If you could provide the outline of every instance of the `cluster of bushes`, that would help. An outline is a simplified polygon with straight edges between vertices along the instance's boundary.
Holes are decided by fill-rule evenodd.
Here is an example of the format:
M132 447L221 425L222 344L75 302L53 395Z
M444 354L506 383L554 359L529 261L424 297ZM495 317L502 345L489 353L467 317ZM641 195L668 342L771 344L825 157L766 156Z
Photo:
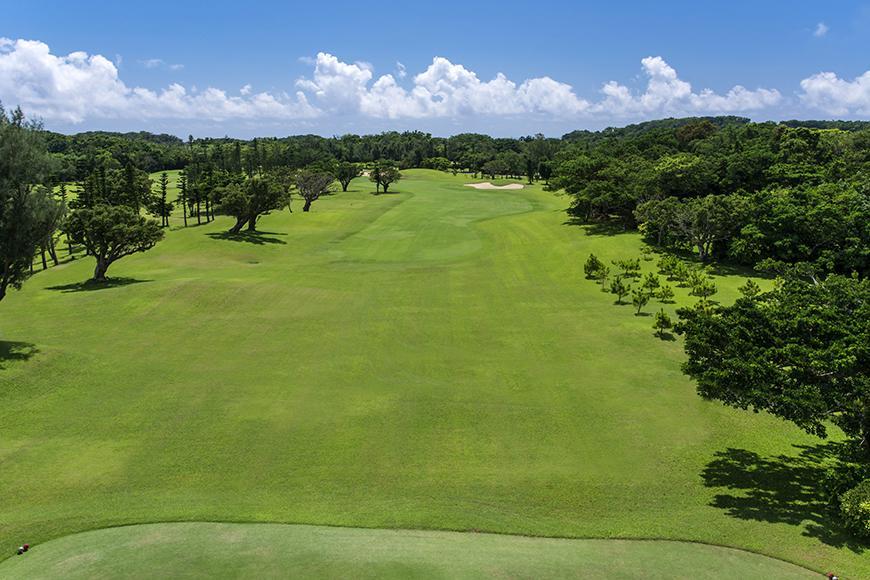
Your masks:
M674 303L674 290L670 285L662 283L658 275L650 272L645 275L641 274L641 258L617 260L611 262L616 271L612 273L611 269L594 254L590 254L584 265L584 271L587 279L596 281L601 287L603 292L610 292L617 297L616 304L623 304L626 297L630 297L638 317L653 298L664 304ZM665 338L665 332L673 326L673 322L667 313L662 307L655 315L653 327L660 338Z
M684 262L673 255L667 254L661 258L657 264L660 273L666 276L669 281L676 281L678 286L684 288L690 288L689 295L700 298L703 303L709 302L711 297L717 293L717 289L713 279L700 269L690 267Z
M857 535L866 538L870 538L870 479L865 479L855 487L842 494L839 499L840 503L840 512L846 526Z

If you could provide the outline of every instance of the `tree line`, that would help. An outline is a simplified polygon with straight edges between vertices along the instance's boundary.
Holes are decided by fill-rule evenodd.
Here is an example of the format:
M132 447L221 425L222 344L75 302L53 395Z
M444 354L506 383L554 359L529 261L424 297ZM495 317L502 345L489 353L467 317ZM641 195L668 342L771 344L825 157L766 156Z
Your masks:
M870 124L857 122L845 124L806 122L817 129L793 124L751 123L734 117L656 124L648 130L605 131L601 134L573 136L573 142L556 155L552 188L564 190L571 198L570 213L584 223L608 222L626 229L638 229L651 244L679 252L693 252L702 261L728 261L773 270L796 264L810 265L822 273L868 273L870 261Z
M687 285L700 300L695 305L678 309L676 324L660 311L653 323L659 336L670 326L684 338L684 372L696 382L700 396L738 408L771 413L823 438L836 428L846 439L831 459L831 469L818 484L829 496L832 515L857 534L870 537L870 244L870 124L863 122L818 122L754 123L738 118L664 120L602 132L576 132L565 137L572 142L557 153L551 185L572 197L569 211L579 222L639 231L648 244L663 254L658 271ZM741 288L741 295L732 306L709 301L716 285L687 261L749 266L777 277L773 290L764 292L751 281ZM603 262L591 255L585 265L586 274L622 300L630 294L639 313L656 288L652 277L633 289L630 283L640 263L621 261L614 277Z

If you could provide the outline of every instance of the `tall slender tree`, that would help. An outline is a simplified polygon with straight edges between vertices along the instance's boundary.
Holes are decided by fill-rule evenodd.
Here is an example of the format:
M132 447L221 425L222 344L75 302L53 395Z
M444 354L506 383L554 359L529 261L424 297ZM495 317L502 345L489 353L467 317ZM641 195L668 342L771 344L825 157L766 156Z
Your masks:
M161 173L159 180L160 194L160 200L159 211L161 219L161 226L166 227L169 225L168 220L169 217L167 209L168 174L165 171Z
M188 205L187 176L185 172L181 172L178 179L179 195L179 199L181 203L183 211L183 221L184 227L188 227Z

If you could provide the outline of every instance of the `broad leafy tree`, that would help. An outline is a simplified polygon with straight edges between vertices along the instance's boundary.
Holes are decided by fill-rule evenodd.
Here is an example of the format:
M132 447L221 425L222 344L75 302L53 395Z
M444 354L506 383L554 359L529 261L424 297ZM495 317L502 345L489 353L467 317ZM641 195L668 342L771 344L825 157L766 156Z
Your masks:
M73 211L65 223L66 233L74 243L82 244L97 261L93 277L94 281L104 281L109 268L115 261L138 252L144 252L154 247L164 236L164 232L156 221L145 218L129 207L100 204L90 208L83 208Z
M343 162L338 164L335 172L335 176L342 188L343 193L347 191L348 187L352 180L362 175L362 170L358 164L347 162Z
M688 358L683 371L697 381L698 391L703 397L718 400L732 407L768 412L792 422L809 433L824 437L832 421L862 447L870 460L870 304L870 280L833 275L815 283L790 276L771 292L747 292L728 307L681 309L677 331L685 336L685 348Z
M325 172L310 170L305 170L298 173L296 186L300 196L304 199L303 212L309 212L312 204L322 196L328 194L331 190L335 178L330 174Z
M370 180L374 182L382 189L383 193L388 193L389 187L391 184L401 179L402 176L399 170L392 162L382 161L377 164L370 174Z
M263 215L286 206L288 202L288 196L286 190L273 180L268 178L256 175L239 182L230 184L216 190L217 208L220 213L234 217L236 221L228 233L237 233L247 224L247 231L256 231L256 225L259 218Z

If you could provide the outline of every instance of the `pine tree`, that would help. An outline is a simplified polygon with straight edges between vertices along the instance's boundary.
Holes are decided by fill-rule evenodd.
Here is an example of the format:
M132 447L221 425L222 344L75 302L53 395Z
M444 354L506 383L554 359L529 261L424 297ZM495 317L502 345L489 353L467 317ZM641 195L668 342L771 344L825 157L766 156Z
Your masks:
M187 183L187 177L185 173L181 172L178 179L179 195L183 210L183 219L184 227L188 227L188 206Z
M169 223L168 216L167 194L168 184L168 174L164 171L160 176L159 182L160 188L160 201L159 212L161 216L161 227L168 227Z

